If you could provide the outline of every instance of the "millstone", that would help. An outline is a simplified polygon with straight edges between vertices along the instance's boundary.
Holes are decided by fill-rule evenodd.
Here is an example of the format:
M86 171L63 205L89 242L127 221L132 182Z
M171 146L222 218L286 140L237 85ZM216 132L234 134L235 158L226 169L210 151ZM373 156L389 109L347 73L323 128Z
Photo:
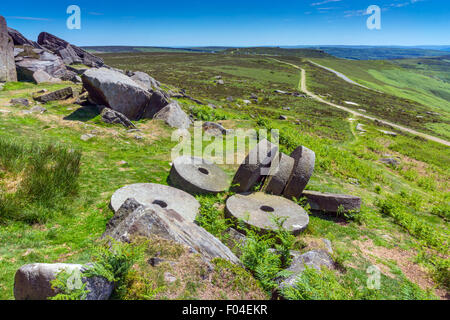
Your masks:
M280 156L275 158L272 162L271 170L266 178L262 191L275 195L281 195L283 192L290 177L295 164L295 160L283 153L279 153Z
M145 183L126 186L116 191L111 198L111 207L116 213L127 199L132 198L138 202L145 206L157 206L168 209L172 209L189 221L194 221L198 212L200 205L198 201L191 195L181 190L164 185Z
M271 164L273 159L278 153L278 147L268 141L269 140L264 139L253 149L249 153L246 158L237 171L232 183L234 192L246 192L250 191L252 187L259 183L269 173Z
M300 199L302 193L309 181L314 170L315 162L315 153L311 150L305 147L301 146L294 150L290 156L295 159L294 168L285 188L282 194L289 199L295 198Z
M334 213L337 213L341 205L343 212L356 211L360 211L361 205L361 198L355 196L339 194L324 193L312 191L304 191L301 197L306 197L307 200L312 210L322 211Z
M309 222L309 217L304 209L292 201L278 196L268 195L260 192L249 194L238 194L229 198L226 203L226 213L228 217L237 220L242 220L249 227L256 227L262 233L272 230L277 229L277 225L273 218L277 217L282 218L286 218L283 227L290 231L292 234L297 235L306 228Z
M172 185L192 194L219 193L227 190L229 186L229 180L227 174L215 164L208 160L196 157L183 156L176 159L173 163L170 175L170 181Z

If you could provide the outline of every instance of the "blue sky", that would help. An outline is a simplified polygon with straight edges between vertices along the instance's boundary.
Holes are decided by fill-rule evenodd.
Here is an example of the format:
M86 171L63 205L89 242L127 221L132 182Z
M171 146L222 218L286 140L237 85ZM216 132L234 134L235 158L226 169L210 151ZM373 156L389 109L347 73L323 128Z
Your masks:
M164 1L144 0L138 1L108 0L33 1L25 0L17 1L3 0L0 6L0 15L5 16L8 25L22 32L27 37L35 41L40 31L47 31L78 45L137 45L160 46L203 46L207 45L234 46L276 45L450 45L450 1L446 0L272 0L191 0L187 1L175 0ZM382 8L381 22L382 30L368 30L366 23L368 16L363 13L369 5L377 5ZM81 30L70 30L66 28L67 7L74 4L81 8Z

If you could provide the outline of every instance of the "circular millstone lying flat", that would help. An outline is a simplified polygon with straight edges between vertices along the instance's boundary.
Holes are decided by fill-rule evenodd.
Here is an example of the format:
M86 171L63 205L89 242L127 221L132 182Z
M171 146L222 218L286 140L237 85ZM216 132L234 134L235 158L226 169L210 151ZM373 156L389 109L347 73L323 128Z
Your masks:
M200 207L199 202L191 195L181 190L164 185L145 183L126 186L116 191L111 198L111 207L116 213L128 198L133 198L138 202L146 206L158 206L167 209L172 209L184 217L187 221L194 221Z
M290 156L295 160L294 168L285 188L282 194L289 199L295 198L299 200L304 189L308 183L313 173L315 165L315 153L311 150L305 147L301 146L294 150Z
M306 197L307 201L311 207L312 210L322 211L334 213L338 212L340 207L342 207L343 212L356 211L360 211L361 205L361 198L355 196L338 194L324 193L312 191L303 191L302 197Z
M246 223L248 227L255 227L263 233L278 228L273 218L277 217L287 219L282 226L295 235L306 229L309 222L309 217L305 210L294 202L278 196L268 195L261 192L250 194L238 194L229 198L226 203L226 213L229 218L242 220Z
M213 163L205 159L194 157L183 156L176 159L173 163L170 175L170 182L175 186L187 192L195 194L218 193L225 191L229 188L229 178L225 172Z
M249 153L244 161L241 165L236 173L232 183L234 192L248 192L254 186L260 182L265 176L269 174L271 164L273 159L278 153L278 147L268 141L269 140L264 139L253 149Z
M275 157L272 162L271 166L271 170L265 180L263 187L261 191L271 194L276 195L280 195L282 194L291 175L295 162L295 160L283 153L279 153L279 157Z

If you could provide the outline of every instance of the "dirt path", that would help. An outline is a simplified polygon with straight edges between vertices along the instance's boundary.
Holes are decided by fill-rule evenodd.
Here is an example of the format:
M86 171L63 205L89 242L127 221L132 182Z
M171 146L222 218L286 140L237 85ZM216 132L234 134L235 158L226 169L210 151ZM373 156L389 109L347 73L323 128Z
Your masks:
M299 84L298 89L314 99L322 103L329 105L347 112L360 117L374 121L378 121L383 124L390 126L404 132L407 132L414 135L419 136L425 139L439 143L450 147L450 142L443 139L439 138L423 133L417 131L397 124L358 112L344 106L338 105L325 100L322 98L311 92L307 89L306 80L306 71L298 66L293 64L275 59L272 59L278 62L289 65L297 69L301 70L301 78Z

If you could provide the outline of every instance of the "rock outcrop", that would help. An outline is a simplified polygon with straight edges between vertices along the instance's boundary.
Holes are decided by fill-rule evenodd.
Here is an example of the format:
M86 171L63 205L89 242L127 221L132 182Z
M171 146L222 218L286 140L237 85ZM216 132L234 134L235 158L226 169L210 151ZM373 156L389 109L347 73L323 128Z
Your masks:
M114 218L109 222L104 236L109 236L118 240L127 242L132 240L132 238L138 236L150 238L154 237L158 237L185 245L190 248L192 252L200 254L203 260L208 262L215 258L222 258L236 264L240 263L238 258L232 253L230 249L223 244L215 237L194 223L186 219L173 209L165 209L157 205L143 206L138 203L133 199L128 199L119 210Z
M101 113L102 121L109 124L118 124L122 125L127 128L132 129L136 128L134 124L125 116L119 112L105 107L102 111Z
M143 88L127 76L119 72L105 68L93 68L86 71L82 76L83 86L89 93L89 97L91 101L98 105L103 105L121 113L131 120L138 120L142 118L146 111L150 106L150 101L153 95Z
M151 76L144 72L139 71L133 72L130 71L126 73L129 77L137 83L139 84L147 90L152 91L153 89L157 89L160 87L160 83L153 78Z
M38 44L47 49L58 55L66 64L82 63L90 67L98 68L104 66L104 63L102 59L93 55L82 49L76 46L72 45L66 41L46 32L41 32L38 37Z
M8 32L10 36L13 40L14 44L14 46L19 46L28 45L38 49L43 49L39 44L35 42L30 40L25 37L18 31L12 28L9 28L8 26Z
M166 124L167 124L171 127L181 129L185 129L189 128L192 122L187 114L181 109L180 105L176 102L172 102L159 111L154 117L154 119L164 120Z
M14 46L13 39L9 36L6 21L3 16L0 16L0 82L17 81L17 75L15 66L14 53Z
M16 300L45 300L59 293L51 287L51 283L61 271L65 271L74 277L78 277L73 279L75 284L79 281L86 284L86 288L89 292L87 294L86 300L107 300L112 293L114 284L101 277L96 277L88 278L83 276L83 272L87 269L81 265L77 264L65 264L60 263L56 264L31 264L23 266L15 273L14 294Z

